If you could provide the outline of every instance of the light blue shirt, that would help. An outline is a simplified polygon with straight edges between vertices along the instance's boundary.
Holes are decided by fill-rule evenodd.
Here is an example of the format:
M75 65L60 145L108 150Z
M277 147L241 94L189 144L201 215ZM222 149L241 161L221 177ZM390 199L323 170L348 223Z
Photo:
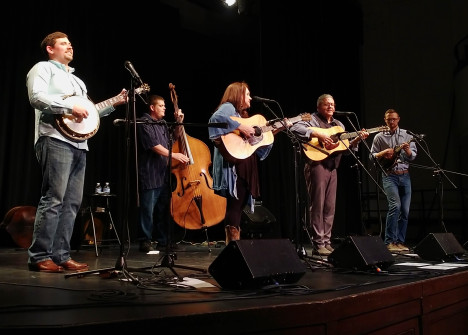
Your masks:
M404 150L401 150L398 157L395 165L391 170L408 170L409 166L409 162L414 160L417 155L417 149L416 145L412 136L408 134L406 130L399 128L397 128L394 133L386 132L382 132L377 134L374 138L371 149L370 158L380 152L388 148L393 148L398 147L407 142L410 143L410 148L412 152L409 157Z
M65 65L53 60L37 62L30 70L26 77L26 83L30 104L35 110L35 130L34 145L41 136L48 136L53 137L70 144L79 149L88 150L87 140L76 142L69 139L62 135L55 127L55 116L63 114L71 114L74 103L67 101L66 96L81 96L85 99L88 99L86 86L83 81L74 75L75 68L68 67L68 71ZM116 109L112 106L107 106L98 112L100 117L108 115Z

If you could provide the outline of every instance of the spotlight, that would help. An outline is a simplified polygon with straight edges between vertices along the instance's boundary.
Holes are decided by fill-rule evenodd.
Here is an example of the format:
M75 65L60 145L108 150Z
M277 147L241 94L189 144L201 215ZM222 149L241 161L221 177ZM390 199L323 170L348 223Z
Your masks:
M223 1L226 5L230 7L234 5L236 2L236 0L223 0Z

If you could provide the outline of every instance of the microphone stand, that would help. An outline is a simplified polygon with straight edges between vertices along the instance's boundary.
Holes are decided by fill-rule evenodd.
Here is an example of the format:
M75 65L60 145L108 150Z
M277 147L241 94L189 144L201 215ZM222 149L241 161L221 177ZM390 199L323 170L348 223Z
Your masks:
M444 188L442 175L450 182L454 189L457 189L457 186L450 180L445 172L449 172L455 174L463 176L468 176L467 174L460 173L446 170L442 169L434 160L427 149L423 146L422 146L421 142L425 142L423 138L419 136L413 136L416 140L415 142L425 153L435 166L429 167L410 163L410 166L415 167L423 168L433 170L433 176L438 178L437 179L436 194L438 195L439 203L439 207L440 211L439 216L440 223L444 231L447 232L447 230L444 221L443 198L443 192Z
M108 274L117 271L122 271L125 276L130 279L131 282L138 284L138 279L133 276L127 269L126 254L127 253L124 246L123 236L127 235L127 244L130 240L129 235L129 226L128 222L129 206L130 184L130 180L129 176L130 172L130 149L132 136L129 130L133 130L134 148L135 152L136 184L137 189L136 194L137 205L139 208L138 183L138 165L136 157L137 155L136 128L136 113L135 100L136 92L133 84L134 78L131 83L130 92L126 110L126 125L125 129L126 135L126 160L124 190L124 213L126 213L121 229L119 255L114 267L73 273L71 274L65 274L65 278L76 276L82 277L88 274L100 273L102 275L106 273ZM132 124L133 128L129 128Z
M292 138L293 143L294 155L294 167L295 189L295 214L296 230L295 234L296 246L296 251L301 259L308 255L303 245L302 242L301 228L305 229L306 222L305 217L301 218L300 211L300 206L299 185L300 187L299 178L299 172L301 153L302 147L300 142L296 136Z
M285 127L285 131L291 139L292 143L293 143L294 157L295 199L295 220L296 224L295 228L295 243L296 251L300 258L307 256L307 252L301 242L302 238L300 232L301 227L305 229L305 218L301 219L300 211L299 180L299 171L302 146L301 145L301 141L295 134L290 131L288 127ZM275 121L285 119L284 114L280 105L276 100L261 100L263 105L276 119ZM280 119L277 115L269 106L266 102L273 102L277 105L280 110L283 119ZM302 220L303 225L299 224Z
M166 223L167 233L165 253L159 260L160 264L142 268L141 270L150 270L162 267L168 268L177 277L178 281L183 281L183 278L176 272L174 268L178 268L197 271L204 273L208 273L206 269L199 268L185 265L175 264L177 257L176 253L172 249L172 243L173 227L171 223L171 210L172 188L172 180L171 176L172 172L172 150L174 138L173 137L173 131L176 126L196 125L206 127L212 127L227 128L227 123L193 124L174 122L167 122L163 119L158 121L148 121L148 123L154 123L163 124L167 127L168 141L168 150L169 154L168 156L167 173L166 178L168 178L168 201Z
M370 173L364 166L357 156L355 154L351 148L350 148L345 144L340 136L339 138L348 151L352 154L356 161L364 170L367 174L381 191L385 194L386 194L382 187L379 184L373 177ZM349 117L350 116L346 116L347 119L353 129L361 140L361 142L365 145L369 152L371 151L368 144L367 143L362 137L357 129L352 122ZM387 174L381 165L377 160L375 160L383 173L387 176Z
M384 195L386 195L386 193L382 187L380 186L379 182L375 180L371 174L364 166L355 153L351 148L346 145L340 135L340 139L343 145L347 148L348 152L354 157L357 163L350 167L356 168L358 181L358 187L360 214L360 221L361 225L362 233L366 233L366 229L364 224L362 212L362 194L361 189L362 185L361 180L361 175L359 167L362 167L367 174L378 188L381 190ZM371 151L367 142L361 136L360 132L350 119L348 115L346 115L346 118L353 129L361 140L361 142L365 145L369 152ZM377 161L372 154L372 157L377 165L378 165L383 173L387 175L386 171L383 168L381 164Z
M167 130L168 138L168 160L166 177L168 181L168 203L167 210L168 212L166 218L166 228L167 233L165 254L160 258L160 264L145 268L148 269L152 269L161 267L165 267L171 270L180 282L184 279L175 271L174 267L185 269L197 271L204 273L208 271L205 269L199 268L183 265L176 265L175 261L177 258L176 253L172 249L172 243L173 227L171 224L171 212L170 207L172 196L172 180L171 176L172 170L172 158L173 136L173 131L176 126L182 123L174 122L170 123L164 121Z

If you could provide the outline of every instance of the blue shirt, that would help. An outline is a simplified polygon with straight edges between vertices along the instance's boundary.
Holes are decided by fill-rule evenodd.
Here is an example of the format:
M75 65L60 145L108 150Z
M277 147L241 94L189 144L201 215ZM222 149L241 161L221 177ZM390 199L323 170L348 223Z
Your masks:
M378 153L388 148L395 148L400 146L404 143L409 142L412 153L409 157L404 150L401 150L397 158L396 163L392 170L408 170L409 166L409 162L414 160L417 155L417 148L412 136L408 134L406 130L398 128L393 133L387 132L380 132L374 137L369 158L373 158Z
M160 145L165 148L169 149L168 129L166 124L162 123L153 123L154 119L147 113L144 113L141 119L150 121L147 123L141 123L137 124L137 131L139 144L138 153L138 170L140 190L146 190L158 188L162 186L166 183L166 179L168 166L168 157L159 154L153 151L153 147Z
M88 150L87 140L76 142L69 139L62 135L55 127L55 116L63 114L71 114L74 103L68 101L63 97L72 96L80 96L84 99L89 100L87 96L87 88L83 81L74 75L75 68L68 67L68 71L65 65L53 60L37 62L30 70L26 77L26 83L30 104L35 110L35 132L34 143L36 143L40 136L48 136L53 137L68 143L79 149ZM100 117L106 116L116 109L112 106L107 106L98 112Z

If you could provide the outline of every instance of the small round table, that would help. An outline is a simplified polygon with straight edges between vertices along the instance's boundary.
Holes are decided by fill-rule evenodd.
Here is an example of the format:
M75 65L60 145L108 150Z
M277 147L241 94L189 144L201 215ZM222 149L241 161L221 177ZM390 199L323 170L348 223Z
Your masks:
M102 244L104 242L117 241L119 245L121 244L111 213L111 199L116 197L116 195L111 193L96 193L92 194L88 194L87 196L89 200L89 205L87 209L90 215L92 225L93 237L93 242L95 249L96 256L99 256L98 244ZM96 226L94 216L95 213L107 213L109 220L109 230L113 230L115 235L115 239L104 239L98 240L96 233ZM86 234L87 227L86 225L84 231Z

